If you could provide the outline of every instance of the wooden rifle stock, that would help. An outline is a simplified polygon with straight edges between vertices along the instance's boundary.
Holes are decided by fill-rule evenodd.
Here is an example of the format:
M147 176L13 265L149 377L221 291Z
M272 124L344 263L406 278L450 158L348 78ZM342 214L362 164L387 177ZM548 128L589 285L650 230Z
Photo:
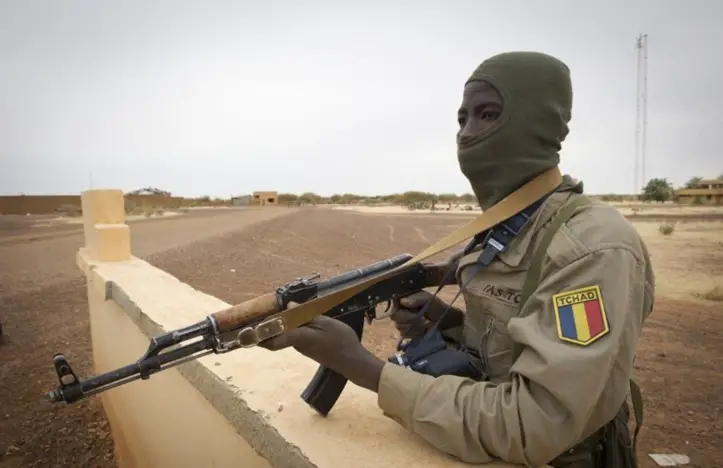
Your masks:
M281 307L278 297L276 293L268 293L263 295L249 300L210 315L215 322L219 332L222 333L240 328L247 325L254 323L280 311Z

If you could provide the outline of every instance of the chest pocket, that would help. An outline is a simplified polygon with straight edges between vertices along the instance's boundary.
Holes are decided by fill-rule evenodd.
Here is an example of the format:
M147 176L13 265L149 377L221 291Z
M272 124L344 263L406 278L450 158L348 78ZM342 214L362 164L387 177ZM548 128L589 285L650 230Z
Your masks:
M498 261L485 268L479 269L475 263L478 255L473 254L460 260L458 272L459 284L464 285L462 292L467 308L463 334L464 344L467 349L480 357L484 371L491 381L505 378L513 362L513 342L508 333L507 325L510 319L517 315L521 298L521 286L524 280L524 272Z
M511 338L508 332L509 319L520 314L521 307L527 300L538 284L544 258L555 232L570 218L577 207L588 202L586 197L580 196L564 206L561 211L555 214L549 224L532 230L535 234L519 237L507 252L500 255L486 267L477 264L480 252L473 252L460 259L457 271L457 281L461 288L467 307L463 336L463 343L468 350L479 355L488 379L492 381L498 381L507 377L510 368L520 353L520 348ZM532 240L543 232L541 241ZM566 200L560 200L560 204L565 204ZM531 250L537 254L528 255Z

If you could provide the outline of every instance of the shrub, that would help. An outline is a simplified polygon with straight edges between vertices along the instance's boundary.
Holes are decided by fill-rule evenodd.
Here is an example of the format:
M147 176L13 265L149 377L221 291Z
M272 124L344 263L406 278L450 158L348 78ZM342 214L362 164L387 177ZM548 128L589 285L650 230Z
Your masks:
M718 285L710 289L701 293L697 293L695 294L698 298L710 301L723 302L723 287Z
M674 232L675 228L675 224L673 223L664 223L660 225L658 229L661 234L666 235L670 235Z
M146 212L145 211L144 207L136 205L134 205L130 210L128 213L128 214L135 215L142 215Z
M619 203L624 201L624 196L616 194L608 194L604 195L601 195L600 197L602 201L615 203L615 202Z
M78 217L82 215L82 210L79 206L66 204L67 205L60 205L55 211L61 215L71 217Z
M133 200L126 198L124 202L125 206L125 210L126 214L133 214L136 210L138 207L136 203Z

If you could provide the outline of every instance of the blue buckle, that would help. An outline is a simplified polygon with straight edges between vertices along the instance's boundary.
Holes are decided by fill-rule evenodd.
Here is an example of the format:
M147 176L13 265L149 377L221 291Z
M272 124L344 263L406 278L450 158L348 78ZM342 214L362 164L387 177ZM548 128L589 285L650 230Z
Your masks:
M485 266L489 265L499 253L505 252L513 239L518 236L529 223L531 219L531 214L535 212L542 203L543 199L522 211L490 229L481 243L483 249L478 258L478 262Z
M541 206L548 197L545 196L522 211L510 217L487 231L477 234L472 242L468 247L471 251L475 245L481 245L482 249L477 262L483 266L488 266L498 254L506 251L512 240L520 234L529 223L533 215Z
M518 236L521 232L527 225L532 217L523 212L517 214L505 221L500 224L503 230L509 233L513 237ZM513 223L521 218L521 222L517 223L518 227L511 226L507 223L512 222Z

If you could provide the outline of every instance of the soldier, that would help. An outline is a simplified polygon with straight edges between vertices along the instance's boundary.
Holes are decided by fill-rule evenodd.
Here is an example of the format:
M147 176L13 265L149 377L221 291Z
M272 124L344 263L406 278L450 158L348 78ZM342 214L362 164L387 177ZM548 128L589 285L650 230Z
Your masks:
M654 277L647 249L634 227L612 206L587 199L582 193L582 184L565 175L562 185L538 204L528 222L503 251L480 269L480 247L457 260L456 273L467 311L452 307L425 290L402 299L391 317L404 335L414 335L413 320L425 302L426 327L435 324L446 310L443 335L475 365L478 375L430 375L380 360L362 347L351 328L325 316L262 344L270 350L293 346L297 351L347 377L351 382L378 393L378 404L385 414L439 449L469 463L482 463L497 459L528 466L605 467L636 466L634 451L629 448L627 397L633 364L643 322L651 312L654 299ZM465 84L459 115L458 161L484 211L539 174L558 165L561 145L568 133L572 104L572 89L568 67L556 58L541 53L513 52L493 56L480 65ZM631 394L638 418L639 393Z

